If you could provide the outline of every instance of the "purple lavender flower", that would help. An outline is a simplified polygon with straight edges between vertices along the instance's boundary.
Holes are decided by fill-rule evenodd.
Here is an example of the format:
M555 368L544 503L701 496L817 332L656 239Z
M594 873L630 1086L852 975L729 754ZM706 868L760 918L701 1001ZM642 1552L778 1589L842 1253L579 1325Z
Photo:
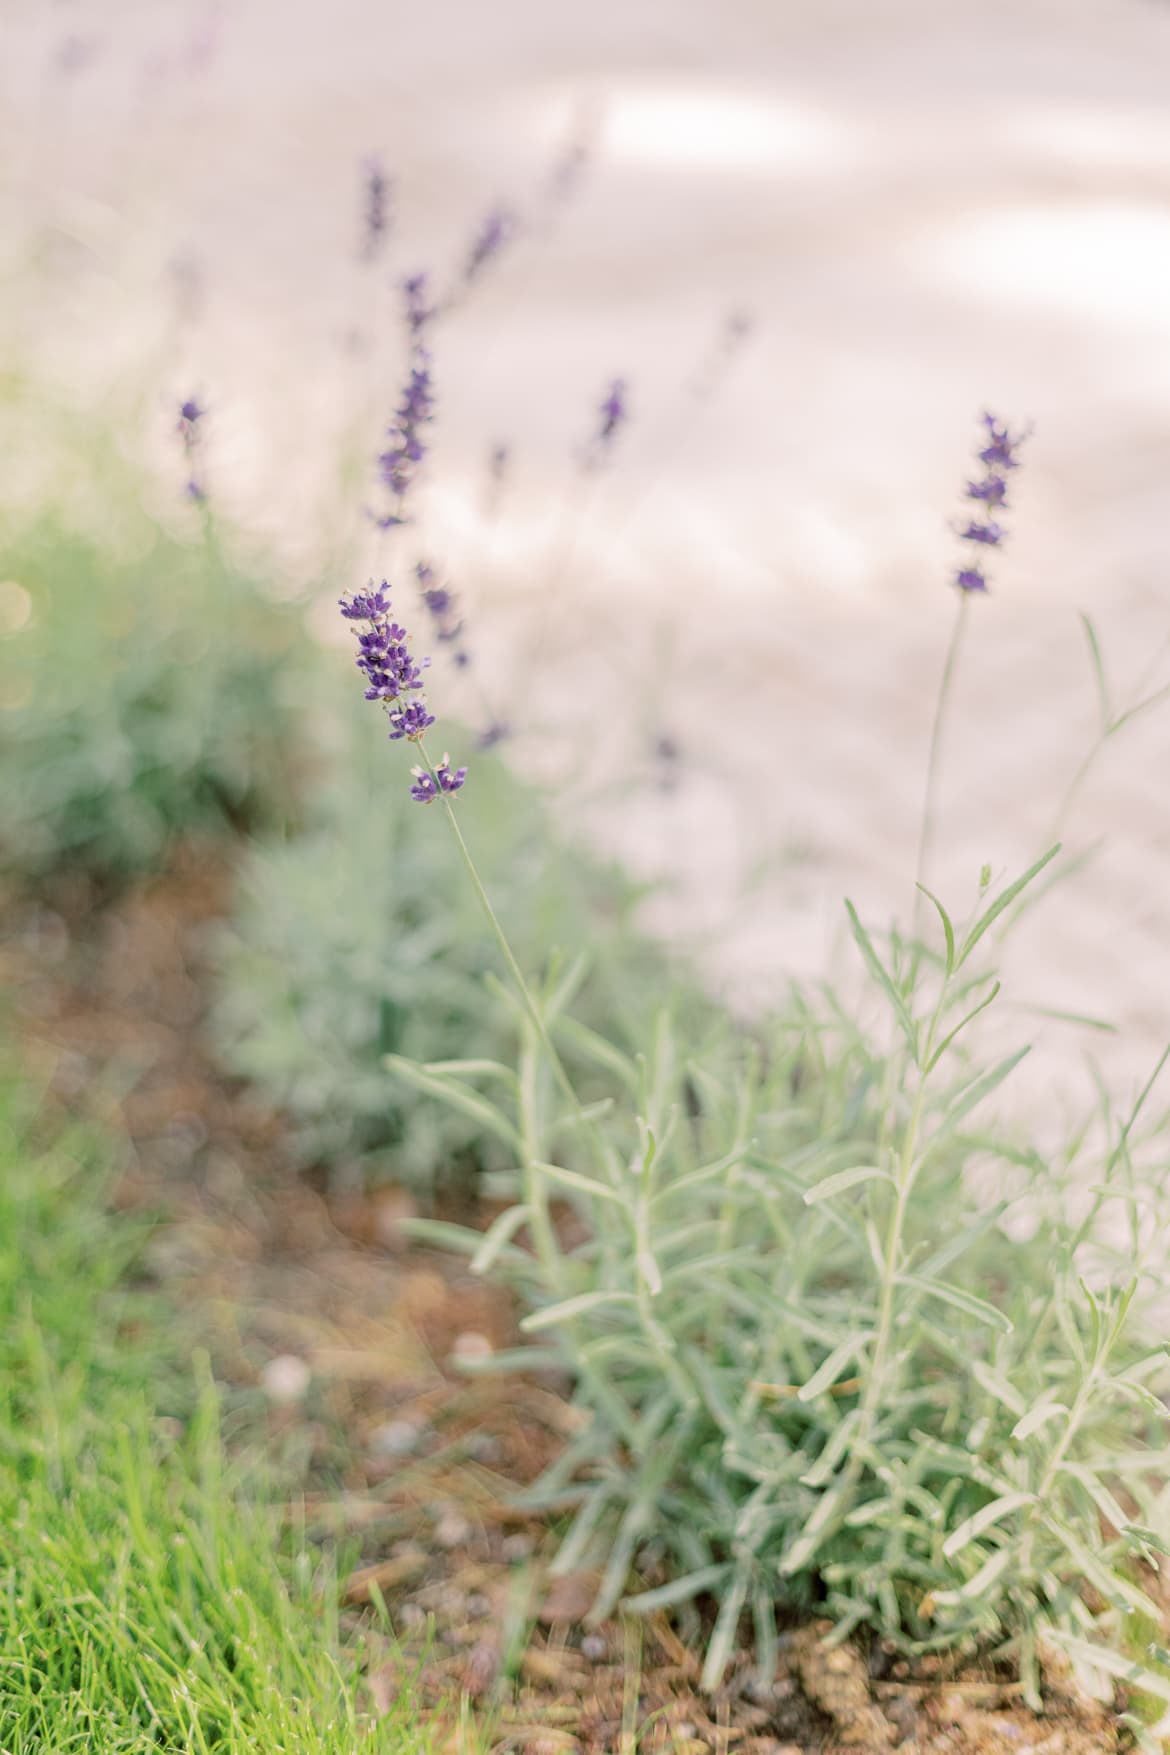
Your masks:
M485 266L511 242L519 228L516 216L504 207L497 207L487 215L475 237L463 273L464 284L470 285L479 275Z
M617 377L612 383L608 393L600 408L601 424L597 437L599 444L603 447L609 447L616 433L628 418L628 410L626 402L626 380Z
M493 482L498 484L503 481L510 459L510 449L507 444L499 443L493 447L489 459L489 474Z
M966 481L965 498L977 503L988 514L1006 509L1006 472L1020 466L1017 451L1028 435L1026 430L1015 434L990 413L983 413L982 421L987 440L978 451L978 457L984 468L983 476ZM971 517L958 532L961 539L973 545L972 558L954 571L953 582L964 593L988 591L988 582L980 557L987 549L1001 547L1006 533L1004 527L992 516Z
M378 457L379 475L395 501L391 511L376 521L382 529L406 523L406 503L409 490L426 452L424 429L432 421L435 401L431 371L431 356L425 348L415 345L408 380L388 434L389 446Z
M434 716L430 714L424 702L413 702L404 707L394 707L388 714L390 729L389 735L391 742L404 738L414 741L420 740L435 721Z
M482 751L488 751L511 736L511 727L506 721L498 720L492 720L479 735L476 741L476 747Z
M364 161L364 234L362 254L366 261L373 261L383 248L389 225L388 199L391 186L380 159L373 156Z
M185 488L186 495L197 504L205 504L207 500L207 491L202 475L202 435L198 427L207 412L193 396L180 403L177 427L182 443L189 473Z
M390 741L406 739L421 745L425 733L435 722L424 697L422 674L430 660L417 661L409 649L407 631L391 618L391 603L386 580L375 586L372 580L365 590L345 595L339 602L341 614L348 622L365 624L356 629L358 648L355 663L366 680L365 698L379 703L386 713ZM451 772L447 755L432 771L416 768L411 794L417 801L428 802L439 794L459 791L466 778L466 768Z
M450 795L459 791L466 780L467 768L462 767L452 772L450 768L450 756L445 754L435 766L433 773L419 766L412 768L414 782L411 787L411 796L420 803L429 803L442 794Z
M425 272L418 272L402 280L401 287L404 298L406 323L411 335L417 337L427 326L435 314L435 307L428 302L428 278Z
M456 595L449 587L437 584L435 570L428 562L420 561L416 566L415 571L425 604L435 624L437 638L446 644L457 640L462 629L462 623L458 612Z
M1020 466L1015 451L1028 434L1012 435L1007 427L1000 424L991 413L986 413L981 417L988 433L988 443L978 454L981 462L989 469L995 468L1009 470Z
M985 503L988 509L1006 509L1007 482L1002 476L990 472L983 480L976 481L969 480L966 487L966 497Z
M997 521L986 522L972 521L968 523L961 534L963 539L988 546L997 546L1001 544L1005 531Z

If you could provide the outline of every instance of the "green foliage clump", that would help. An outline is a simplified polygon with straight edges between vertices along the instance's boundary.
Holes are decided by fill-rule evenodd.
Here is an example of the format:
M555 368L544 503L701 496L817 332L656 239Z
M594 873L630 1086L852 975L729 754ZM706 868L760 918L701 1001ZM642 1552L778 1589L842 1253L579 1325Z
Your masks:
M309 823L301 835L254 846L243 865L232 925L220 938L218 996L211 1018L221 1059L232 1072L246 1078L289 1116L303 1162L328 1164L335 1178L387 1174L422 1187L481 1168L511 1167L515 1160L482 1105L446 1108L387 1074L387 1054L427 1062L506 1059L515 1053L515 1025L498 992L499 954L451 839L430 809L414 802L384 743L359 719L344 729L331 781L309 803ZM671 978L665 955L631 926L640 891L625 877L564 842L538 796L493 756L480 754L459 801L460 821L487 883L496 885L506 931L522 960L547 974L588 946L591 972L576 996L576 1010L586 1023L627 1044L646 1014L648 995L660 997Z
M408 1700L374 1727L357 1710L356 1678L340 1665L335 1589L322 1561L283 1545L272 1510L246 1496L221 1443L216 1397L208 1379L197 1390L173 1343L174 1316L153 1293L128 1281L146 1233L142 1223L102 1210L110 1156L103 1144L82 1128L53 1134L11 1082L0 1085L0 1525L3 1529L4 1581L0 1596L0 1746L16 1755L76 1748L102 1755L155 1755L200 1750L216 1755L276 1755L293 1748L308 1755L352 1755L357 1750L413 1755L429 1745Z
M29 877L69 869L112 884L162 867L179 838L205 838L285 820L291 811L301 754L298 727L304 641L298 612L270 599L222 555L209 529L204 541L179 542L130 501L111 510L109 528L74 529L67 515L49 509L27 524L10 517L2 536L0 631L4 676L0 718L0 862Z
M1169 1701L1170 1678L1134 1664L1126 1629L1157 1616L1148 1581L1170 1547L1170 1358L1165 1343L1164 1126L1142 1133L1150 1087L1124 1119L1105 1108L1058 1159L995 1139L982 1124L987 1103L1025 1050L985 1066L969 1048L969 1025L999 990L982 956L1024 880L982 908L965 934L944 915L942 952L896 938L881 952L853 914L854 935L890 1026L871 1036L830 993L794 1003L771 1028L766 1060L747 1054L720 1073L681 1054L667 1023L640 1059L596 1043L613 1104L576 1123L593 1140L590 1160L567 1165L556 1142L572 1109L548 1052L566 1027L552 1010L529 1025L519 1072L426 1074L430 1087L492 1096L519 1141L515 1201L484 1237L446 1225L428 1229L516 1287L536 1346L502 1360L571 1370L584 1427L528 1498L532 1506L573 1513L556 1566L600 1569L596 1614L676 1608L716 1599L704 1681L716 1685L748 1613L765 1674L774 1662L777 1609L828 1612L839 1639L860 1628L916 1653L952 1648L990 1650L1017 1664L1035 1704L1046 1659L1062 1656L1105 1692L1119 1675ZM578 1222L562 1226L552 1203L570 1203Z

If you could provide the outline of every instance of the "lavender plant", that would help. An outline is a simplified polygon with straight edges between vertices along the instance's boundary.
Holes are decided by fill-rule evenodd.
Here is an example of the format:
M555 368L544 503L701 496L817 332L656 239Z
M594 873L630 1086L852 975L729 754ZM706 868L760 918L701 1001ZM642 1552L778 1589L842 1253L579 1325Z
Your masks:
M215 943L216 995L210 1022L218 1052L228 1071L246 1078L286 1116L299 1162L327 1166L334 1182L400 1179L426 1194L438 1185L512 1167L510 1151L480 1110L446 1106L388 1074L383 1059L390 1052L421 1063L464 1061L512 1063L517 1049L517 1022L490 986L496 958L477 897L447 836L417 833L418 778L384 792L385 757L363 716L336 726L319 758L322 777L306 802L307 822L297 835L261 837L243 855L231 920ZM591 857L559 832L539 794L491 756L481 755L457 803L486 885L499 896L500 921L523 966L555 984L569 969L555 954L588 943L592 958L574 993L573 1012L585 1025L631 1050L655 995L678 979L662 951L636 930L639 890L616 870ZM588 1096L597 1082L591 1066L576 1050L566 1050L575 1076Z
M111 883L165 865L176 842L287 823L295 814L304 749L301 698L310 654L297 609L276 604L215 545L182 543L156 525L134 498L139 485L107 464L100 492L107 528L90 533L65 508L44 510L33 522L12 513L3 532L6 574L24 609L4 637L7 711L0 753L0 847L4 864L28 876L67 868Z
M762 1673L774 1669L778 1612L828 1610L837 1640L863 1630L913 1654L980 1650L1015 1666L1034 1707L1050 1666L1069 1663L1098 1692L1116 1679L1170 1701L1170 1677L1131 1651L1130 1625L1159 1625L1151 1582L1170 1546L1170 1362L1162 1322L1170 1275L1156 1243L1165 1220L1166 1126L1144 1127L1159 1067L1122 1120L1107 1105L1057 1154L1001 1134L986 1115L1029 1044L984 1059L974 1029L1000 992L989 956L997 929L1059 854L1055 846L997 894L986 873L966 923L924 891L938 919L934 935L878 943L847 903L851 934L883 1013L876 1025L828 990L793 997L757 1054L746 1048L717 1066L681 1052L668 1018L636 1057L570 1019L563 990L529 987L489 900L439 775L425 763L516 987L518 1065L390 1063L406 1085L487 1116L515 1154L514 1200L484 1235L443 1225L423 1228L515 1286L536 1346L491 1362L495 1369L554 1364L572 1373L581 1431L527 1497L529 1506L569 1516L554 1570L598 1569L593 1618L713 1603L702 1682L717 1685L750 1613ZM986 508L961 534L981 549L999 546L1007 476L1020 441L990 416L971 497ZM592 1058L607 1087L605 1101L582 1104L562 1055L569 1045ZM962 607L987 579L974 560L956 572ZM932 784L958 633L947 662L931 757ZM578 1223L558 1229L553 1201L571 1205Z

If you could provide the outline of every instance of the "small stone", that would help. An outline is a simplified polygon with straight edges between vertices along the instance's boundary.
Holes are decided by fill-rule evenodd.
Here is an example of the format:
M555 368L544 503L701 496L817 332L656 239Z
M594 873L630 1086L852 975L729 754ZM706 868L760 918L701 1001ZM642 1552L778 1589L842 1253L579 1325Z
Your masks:
M408 1420L397 1419L388 1422L375 1429L370 1438L370 1449L375 1455L387 1457L400 1457L409 1455L418 1448L422 1434L420 1426Z
M489 1598L481 1593L473 1591L466 1599L466 1612L469 1617L476 1618L485 1617L491 1613L492 1604Z
M311 1378L310 1368L304 1360L292 1354L282 1354L269 1361L262 1371L261 1380L265 1394L275 1403L286 1405L302 1400L308 1389Z
M466 1441L466 1453L472 1460L489 1465L498 1464L503 1458L503 1448L499 1439L488 1433L477 1432L470 1435Z
M465 1543L471 1535L471 1525L463 1515L453 1508L447 1508L439 1517L434 1530L434 1536L437 1544L445 1549L452 1549Z
M531 1536L521 1531L504 1537L500 1544L501 1558L506 1562L515 1564L530 1557L534 1549L534 1543Z
M594 1633L588 1633L581 1640L580 1649L583 1656L591 1662L601 1662L608 1656L608 1646L606 1641L601 1635Z
M416 1602L406 1601L398 1610L398 1618L402 1625L411 1629L417 1628L423 1625L427 1618L424 1610Z
M485 1335L476 1331L466 1331L456 1336L451 1349L451 1357L455 1362L481 1360L491 1357L495 1350L491 1340Z

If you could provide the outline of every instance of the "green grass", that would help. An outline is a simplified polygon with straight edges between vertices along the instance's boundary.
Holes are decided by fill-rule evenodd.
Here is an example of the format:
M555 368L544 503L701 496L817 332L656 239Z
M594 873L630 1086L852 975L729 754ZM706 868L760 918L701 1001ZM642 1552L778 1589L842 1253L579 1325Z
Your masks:
M0 1530L0 1748L8 1755L30 1752L249 1751L249 1755L327 1755L354 1750L422 1755L430 1740L408 1698L374 1726L362 1718L357 1653L341 1645L330 1561L279 1535L273 1511L264 1504L263 1469L247 1493L221 1440L218 1398L206 1364L183 1359L174 1313L134 1272L147 1227L104 1209L110 1165L109 1149L83 1128L52 1134L27 1098L5 1080L0 1085Z

